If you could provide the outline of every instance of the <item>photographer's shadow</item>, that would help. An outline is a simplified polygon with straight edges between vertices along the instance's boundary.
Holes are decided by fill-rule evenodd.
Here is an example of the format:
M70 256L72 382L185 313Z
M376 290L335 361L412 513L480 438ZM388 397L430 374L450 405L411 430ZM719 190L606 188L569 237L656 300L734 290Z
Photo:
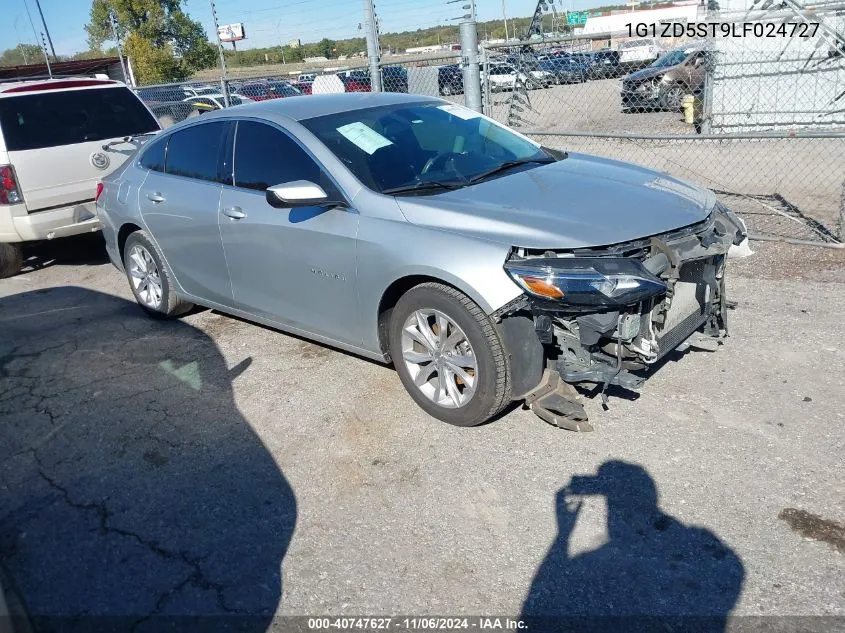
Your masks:
M664 633L669 630L715 633L724 632L727 617L739 598L744 576L744 568L738 556L711 532L703 528L687 526L659 510L656 483L642 466L619 461L608 461L601 466L595 476L574 476L569 485L558 492L556 502L559 533L534 578L523 607L522 617L534 631L608 632L613 631ZM597 549L569 557L569 545L582 503L578 498L587 495L606 496L608 541Z
M281 566L294 530L297 513L295 495L270 452L236 407L231 381L252 379L249 356L232 359L232 368L208 335L181 321L154 321L130 301L80 288L65 286L0 298L0 550L0 561L28 612L35 631L237 631L265 633L282 599Z

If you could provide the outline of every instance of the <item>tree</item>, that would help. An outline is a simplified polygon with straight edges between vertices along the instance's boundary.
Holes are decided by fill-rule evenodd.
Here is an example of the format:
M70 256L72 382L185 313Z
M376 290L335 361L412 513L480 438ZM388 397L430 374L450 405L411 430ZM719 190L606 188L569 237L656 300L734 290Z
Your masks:
M104 42L114 40L109 14L114 13L120 31L126 34L126 52L132 61L138 81L144 83L184 79L195 71L213 66L216 59L216 49L211 45L201 24L191 19L182 9L183 0L93 0L90 13L90 21L86 28L90 48L97 51Z
M44 63L44 57L41 49L38 45L32 44L19 44L17 47L5 50L0 56L0 66L14 66L30 64Z
M151 40L135 33L131 33L127 38L125 46L127 56L132 60L134 74L140 83L147 84L162 83L172 81L184 80L188 74L173 54L173 50L168 43L163 46L155 46Z

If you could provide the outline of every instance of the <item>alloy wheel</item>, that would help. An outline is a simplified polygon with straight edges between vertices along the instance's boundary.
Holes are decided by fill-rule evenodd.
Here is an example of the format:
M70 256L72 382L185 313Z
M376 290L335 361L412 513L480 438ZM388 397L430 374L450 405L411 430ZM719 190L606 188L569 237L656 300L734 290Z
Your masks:
M143 305L153 309L159 309L163 294L160 273L152 256L148 250L139 244L134 244L131 249L129 255L129 277L136 296Z
M473 349L465 333L452 319L442 312L432 309L420 309L412 313L404 322L401 340L403 360L414 384L429 400L444 408L457 408L465 406L472 398L475 393L478 377L478 363Z

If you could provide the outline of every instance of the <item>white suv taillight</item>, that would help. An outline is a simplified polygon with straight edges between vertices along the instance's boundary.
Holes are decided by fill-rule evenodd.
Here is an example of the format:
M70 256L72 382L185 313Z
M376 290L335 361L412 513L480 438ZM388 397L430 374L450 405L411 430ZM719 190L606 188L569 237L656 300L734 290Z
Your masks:
M96 186L95 199L94 197L95 206L97 205L104 188L104 186L102 182L98 182Z
M11 165L2 165L0 168L0 204L15 204L23 201L16 179L14 171Z

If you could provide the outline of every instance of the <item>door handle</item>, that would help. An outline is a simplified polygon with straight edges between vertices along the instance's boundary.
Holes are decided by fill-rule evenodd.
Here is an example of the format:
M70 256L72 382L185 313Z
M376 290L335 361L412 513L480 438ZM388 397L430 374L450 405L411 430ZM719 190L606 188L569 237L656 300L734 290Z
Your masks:
M234 206L232 207L223 208L222 213L228 217L234 219L241 219L247 216L246 215L239 206Z
M165 201L165 198L158 191L153 193L148 193L146 197L149 200L155 203L159 203Z

